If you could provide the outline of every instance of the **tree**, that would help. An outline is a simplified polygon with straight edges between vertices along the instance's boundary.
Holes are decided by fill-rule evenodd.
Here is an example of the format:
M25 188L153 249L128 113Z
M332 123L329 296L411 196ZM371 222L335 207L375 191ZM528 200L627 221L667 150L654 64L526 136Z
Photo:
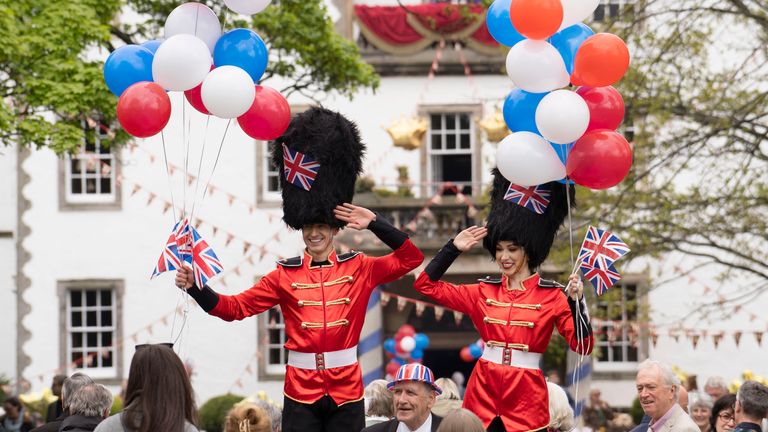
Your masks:
M59 153L75 150L82 141L86 122L96 119L106 125L114 124L117 98L108 91L102 76L103 60L108 52L125 43L138 43L161 36L165 17L183 1L151 0L87 0L49 1L21 0L0 5L0 36L4 42L0 48L1 82L4 93L0 111L0 129L4 144L17 143L22 146L47 147ZM223 1L206 1L224 21L223 28L251 27L262 36L270 49L270 62L264 80L274 76L286 77L292 82L288 87L280 89L286 95L297 92L316 98L335 92L350 97L361 88L377 88L379 79L372 67L362 61L356 45L336 33L321 0L284 0L246 22L231 12L224 10ZM119 21L120 15L128 9L147 19L137 25ZM130 137L115 127L116 133L112 143L119 144Z

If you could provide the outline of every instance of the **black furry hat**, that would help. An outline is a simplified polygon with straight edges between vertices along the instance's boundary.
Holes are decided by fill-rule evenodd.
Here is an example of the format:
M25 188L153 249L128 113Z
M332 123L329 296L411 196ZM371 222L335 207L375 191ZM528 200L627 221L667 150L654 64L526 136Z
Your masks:
M284 220L287 225L295 229L301 229L305 224L324 223L336 228L342 227L346 224L334 217L333 208L340 204L353 201L356 177L362 172L362 157L365 147L360 138L357 126L339 113L320 107L314 107L294 117L285 133L277 139L272 151L272 160L278 171L282 193ZM307 154L315 159L321 166L309 191L286 181L284 173L283 144L292 150Z
M492 173L494 177L491 195L491 206L486 225L488 230L488 234L483 241L483 245L488 251L494 260L498 241L511 241L523 248L528 259L529 268L533 273L543 263L548 255L557 232L568 213L568 199L566 195L566 185L554 181L547 184L551 191L550 202L543 214L538 214L512 202L504 200L504 196L511 183L495 168ZM568 186L571 206L575 205L575 190L572 185Z

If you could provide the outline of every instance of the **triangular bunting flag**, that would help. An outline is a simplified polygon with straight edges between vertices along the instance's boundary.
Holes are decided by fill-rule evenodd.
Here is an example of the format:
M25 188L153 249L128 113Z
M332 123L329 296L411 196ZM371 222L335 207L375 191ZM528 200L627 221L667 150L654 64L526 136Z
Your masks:
M741 335L742 337L742 332L740 331L735 331L733 334L734 344L735 342L736 347L738 347L740 343Z
M440 321L442 318L444 314L445 310L445 308L441 306L434 306L434 310L435 316L436 321Z

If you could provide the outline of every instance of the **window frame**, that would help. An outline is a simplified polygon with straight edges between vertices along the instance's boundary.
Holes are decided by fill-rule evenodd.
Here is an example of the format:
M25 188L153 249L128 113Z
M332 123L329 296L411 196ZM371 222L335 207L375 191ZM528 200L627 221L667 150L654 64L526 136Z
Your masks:
M110 148L107 153L101 153L101 143L108 138L106 134L100 132L94 133L93 129L87 127L84 122L83 127L86 136L78 149L77 155L67 154L59 159L60 182L59 187L59 210L120 210L122 198L121 188L118 182L120 167L120 157L114 148ZM109 176L112 191L108 194L97 193L93 194L76 194L72 192L71 185L73 178L72 163L78 160L85 164L93 160L100 165L102 160L109 160L110 171ZM93 152L86 151L88 135L93 132L94 148ZM97 179L97 187L104 177L101 169L97 168L92 176ZM82 170L81 174L87 178L89 174Z
M278 381L283 380L286 372L287 356L287 351L284 347L286 339L284 315L283 315L279 305L270 309L259 315L258 322L259 327L257 345L258 343L259 351L263 353L259 362L258 375L259 381L270 380ZM286 363L278 364L274 364L270 362L271 354L269 349L281 349L280 358ZM280 343L271 343L269 331L278 330L279 332ZM269 316L274 310L280 318L279 322L275 324L270 324Z
M600 0L598 6L592 14L591 17L591 23L603 23L617 20L621 15L622 10L628 5L636 3L634 0ZM600 20L596 19L596 14L598 9L602 8L603 12L602 18ZM617 7L616 15L612 17L610 9L612 5Z
M122 324L124 281L115 279L87 279L85 280L65 280L57 282L57 287L59 299L59 355L60 363L65 369L67 375L77 372L83 372L96 379L107 384L119 384L123 376L123 330ZM71 344L72 338L70 293L74 291L101 290L111 290L112 296L112 328L113 366L104 368L100 367L73 368L71 359L72 349ZM82 308L89 307L82 304ZM88 329L84 324L83 329Z

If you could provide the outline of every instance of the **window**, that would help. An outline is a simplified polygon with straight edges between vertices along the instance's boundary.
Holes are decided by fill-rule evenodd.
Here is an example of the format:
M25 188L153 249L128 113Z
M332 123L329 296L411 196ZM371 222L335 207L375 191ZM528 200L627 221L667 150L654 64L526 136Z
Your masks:
M279 180L279 172L272 162L271 155L272 148L275 144L274 140L261 143L262 151L262 158L261 171L263 174L261 196L263 201L280 201L281 199Z
M64 283L60 291L64 314L62 318L64 331L63 338L63 364L69 365L70 372L77 370L82 371L96 378L119 378L121 373L119 363L121 358L118 327L122 288L120 284L114 281L83 281Z
M603 295L596 299L596 317L594 329L598 362L617 363L638 362L638 339L639 335L637 329L632 327L632 323L636 323L638 319L638 306L637 283L619 283Z
M430 195L437 193L443 183L450 182L456 185L462 193L471 194L471 189L473 177L473 150L475 146L474 141L474 125L471 120L471 113L463 112L452 112L448 113L431 113L430 117L427 147L428 180L431 184ZM446 189L445 193L456 193Z
M85 139L77 155L67 155L65 162L65 199L67 203L85 204L94 203L115 203L117 199L116 188L116 162L115 157L111 150L101 143L108 138L101 132L100 125L96 124L94 129L84 125Z
M259 378L266 378L284 375L287 361L287 351L284 347L286 340L284 318L278 305L270 309L265 313L261 315L260 326L264 330L260 332L260 342L261 352L266 353L263 359L260 371L264 376Z
M593 22L603 22L611 20L616 20L620 18L625 7L633 2L630 0L602 0L593 13Z

